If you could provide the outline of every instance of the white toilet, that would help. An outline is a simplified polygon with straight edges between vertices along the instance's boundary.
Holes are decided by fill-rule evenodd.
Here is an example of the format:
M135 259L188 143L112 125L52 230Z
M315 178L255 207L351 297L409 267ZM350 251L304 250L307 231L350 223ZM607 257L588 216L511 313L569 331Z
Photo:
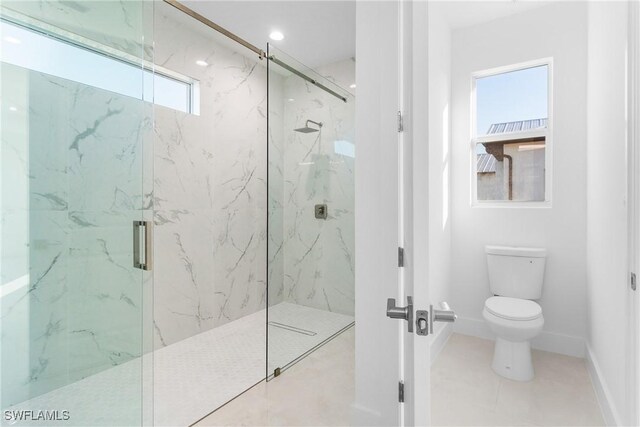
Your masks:
M483 312L483 316L492 331L496 336L496 341L492 366L493 370L501 376L518 381L529 381L535 376L531 357L530 340L542 331L544 320L541 308L534 300L541 298L546 256L546 250L541 248L529 248L486 246L490 287L491 293L495 295L486 300Z

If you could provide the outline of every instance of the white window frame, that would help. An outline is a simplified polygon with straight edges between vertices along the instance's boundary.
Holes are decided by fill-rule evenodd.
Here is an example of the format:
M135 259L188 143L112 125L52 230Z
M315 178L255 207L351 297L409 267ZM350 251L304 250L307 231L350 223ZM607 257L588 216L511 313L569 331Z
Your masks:
M471 206L485 208L552 208L553 167L553 58L544 58L525 62L493 68L472 73L471 78L471 116L470 143L471 196ZM548 119L546 128L529 131L514 132L496 135L477 136L477 94L476 90L477 80L481 78L523 70L547 65L547 111ZM481 143L523 139L545 137L545 201L479 200L477 196L477 164L476 145Z

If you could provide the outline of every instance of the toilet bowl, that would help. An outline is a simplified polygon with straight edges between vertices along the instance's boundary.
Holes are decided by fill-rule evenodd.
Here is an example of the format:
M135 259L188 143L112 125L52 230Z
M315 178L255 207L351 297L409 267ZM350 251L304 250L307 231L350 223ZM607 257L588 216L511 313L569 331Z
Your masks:
M487 298L482 315L492 331L496 336L496 340L492 368L497 374L510 379L520 381L528 381L534 378L534 370L531 357L530 341L542 331L544 320L541 307L535 301L517 298L496 296Z

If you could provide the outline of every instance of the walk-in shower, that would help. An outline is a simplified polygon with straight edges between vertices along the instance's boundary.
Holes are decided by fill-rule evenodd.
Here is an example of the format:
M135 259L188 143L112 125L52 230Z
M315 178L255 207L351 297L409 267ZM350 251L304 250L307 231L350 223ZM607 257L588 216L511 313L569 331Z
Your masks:
M316 347L354 323L354 151L345 150L345 146L354 148L355 119L354 97L338 85L354 80L355 62L349 59L312 70L271 45L268 50L269 65L269 188L268 255L269 265L268 354L267 377L274 377ZM324 78L322 74L334 76L334 82ZM323 207L322 215L317 215L317 207Z
M261 50L223 32L212 23L175 2L50 2L2 1L1 121L0 268L0 403L11 415L50 410L59 425L190 425L262 380L273 378L314 349L353 323L354 287L353 233L354 96L340 87L354 80L354 62L350 59L311 70L276 49ZM38 421L3 417L2 422L28 426ZM316 205L325 206L324 216L316 217ZM335 83L321 76L336 76Z

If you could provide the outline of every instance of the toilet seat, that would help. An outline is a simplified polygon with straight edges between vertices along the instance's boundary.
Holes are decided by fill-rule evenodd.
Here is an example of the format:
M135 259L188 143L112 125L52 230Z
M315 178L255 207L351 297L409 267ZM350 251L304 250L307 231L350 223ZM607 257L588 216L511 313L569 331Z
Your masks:
M485 309L490 313L496 316L507 320L522 321L533 320L542 317L542 308L534 301L516 298L495 296L487 299L485 303Z

